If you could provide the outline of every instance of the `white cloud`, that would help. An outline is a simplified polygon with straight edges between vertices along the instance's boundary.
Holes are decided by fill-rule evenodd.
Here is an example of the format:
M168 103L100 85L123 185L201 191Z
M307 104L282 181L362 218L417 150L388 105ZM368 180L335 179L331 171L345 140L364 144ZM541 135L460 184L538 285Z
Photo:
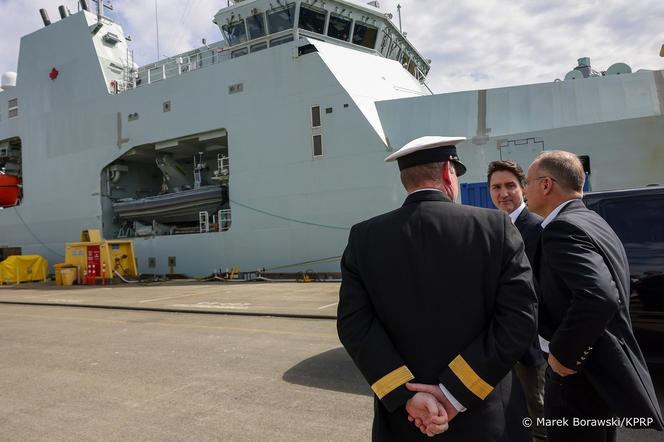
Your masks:
M172 56L202 45L201 38L206 38L208 42L218 41L222 39L219 29L212 21L214 15L227 2L223 1L199 0L158 0L157 14L159 18L159 48L161 53L158 57ZM155 9L155 0L134 0L132 1L116 1L115 17L132 37L135 57L139 64L144 64L157 59L157 47Z
M607 0L603 1L563 0L552 1L528 0L380 0L381 6L392 13L397 24L396 4L401 4L403 28L423 56L433 60L429 81L432 89L437 92L496 87L548 81L562 77L575 65L578 57L589 56L595 70L604 70L617 61L625 62L634 68L664 69L664 60L658 56L659 48L664 41L664 3L660 0ZM201 45L201 37L213 42L222 39L219 30L211 21L215 13L226 4L226 0L158 0L160 44L161 55L170 56ZM38 12L39 7L46 8L53 21L58 20L57 5L64 4L74 11L78 9L76 0L0 0L2 39L0 43L0 72L15 70L20 36L43 27ZM154 0L114 0L115 9L110 15L124 26L126 33L132 36L135 58L140 65L157 59ZM87 0L93 9L96 4Z
M664 40L664 31L661 26L664 16L664 2L656 0L642 0L638 2L623 0L592 1L572 0L543 1L539 0L466 0L462 2L446 0L391 0L380 2L383 7L396 12L396 3L402 4L403 29L411 41L425 57L433 60L429 81L435 91L439 92L507 86L527 83L546 82L562 77L575 66L577 58L589 56L595 70L605 70L613 63L626 62L634 69L664 69L664 59L659 57L659 49Z

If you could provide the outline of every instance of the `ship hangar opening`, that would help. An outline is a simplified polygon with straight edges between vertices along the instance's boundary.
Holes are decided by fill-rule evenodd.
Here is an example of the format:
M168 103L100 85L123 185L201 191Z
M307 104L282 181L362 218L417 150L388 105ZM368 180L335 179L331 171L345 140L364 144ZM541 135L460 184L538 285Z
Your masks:
M225 129L136 146L105 167L101 174L103 233L106 238L123 238L216 232L231 229L231 214L228 196L229 174L228 151L228 137Z

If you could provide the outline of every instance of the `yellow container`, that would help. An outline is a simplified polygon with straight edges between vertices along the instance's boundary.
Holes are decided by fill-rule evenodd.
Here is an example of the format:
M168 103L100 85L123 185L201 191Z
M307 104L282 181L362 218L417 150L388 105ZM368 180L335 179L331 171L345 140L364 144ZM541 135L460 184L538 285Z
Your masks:
M82 241L77 243L66 243L65 264L76 267L83 272L87 269L89 252L90 248L98 248L99 261L97 264L100 275L98 278L111 279L118 273L125 277L134 277L138 276L138 271L134 253L133 244L131 240L103 240L98 230L83 230L81 237Z
M60 270L62 283L67 286L72 286L76 280L77 278L77 269L75 268L70 267L66 268L63 268Z
M62 285L61 271L63 268L70 267L70 266L64 263L56 263L58 264L54 264L54 268L55 282L56 285Z

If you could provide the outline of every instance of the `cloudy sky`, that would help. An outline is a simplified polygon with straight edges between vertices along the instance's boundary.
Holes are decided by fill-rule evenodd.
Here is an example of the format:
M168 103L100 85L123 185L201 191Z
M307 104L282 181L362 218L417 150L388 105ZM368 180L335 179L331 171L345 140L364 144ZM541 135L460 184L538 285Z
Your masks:
M401 3L403 29L423 56L433 61L428 83L435 92L444 92L497 87L550 81L559 78L576 65L577 57L589 56L595 70L605 70L615 62L625 62L635 69L664 69L664 58L659 58L659 48L664 42L664 0L546 0L380 0L381 7L394 14L397 23L396 4ZM226 0L158 0L160 51L162 56L170 56L200 45L201 37L212 43L222 38L218 29L211 21L214 14L226 4ZM45 8L54 22L59 19L57 6L63 4L73 11L77 10L77 0L0 0L0 72L16 70L19 37L43 27L38 9ZM155 0L113 0L114 10L107 15L122 24L127 34L132 36L136 61L141 65L157 59ZM96 4L88 0L93 9Z

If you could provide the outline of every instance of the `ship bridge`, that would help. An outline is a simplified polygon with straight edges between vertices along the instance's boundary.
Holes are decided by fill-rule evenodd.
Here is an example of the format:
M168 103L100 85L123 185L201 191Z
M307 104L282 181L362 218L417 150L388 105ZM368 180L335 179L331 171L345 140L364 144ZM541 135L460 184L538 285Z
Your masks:
M215 16L214 22L220 27L231 52L231 57L238 57L291 41L299 36L304 36L350 47L355 49L372 51L385 57L396 60L416 78L424 80L429 70L429 65L390 20L392 16L381 9L377 0L364 4L358 1L328 0L277 1L257 0L255 1L235 1L234 5L220 10Z
M138 87L228 60L253 54L305 37L373 54L397 61L417 80L423 83L430 68L430 62L422 57L391 20L392 15L381 9L377 1L366 3L353 0L304 0L298 1L276 0L236 0L216 13L213 22L219 26L225 40L211 44L141 67L137 72L134 79L128 82L127 88Z

